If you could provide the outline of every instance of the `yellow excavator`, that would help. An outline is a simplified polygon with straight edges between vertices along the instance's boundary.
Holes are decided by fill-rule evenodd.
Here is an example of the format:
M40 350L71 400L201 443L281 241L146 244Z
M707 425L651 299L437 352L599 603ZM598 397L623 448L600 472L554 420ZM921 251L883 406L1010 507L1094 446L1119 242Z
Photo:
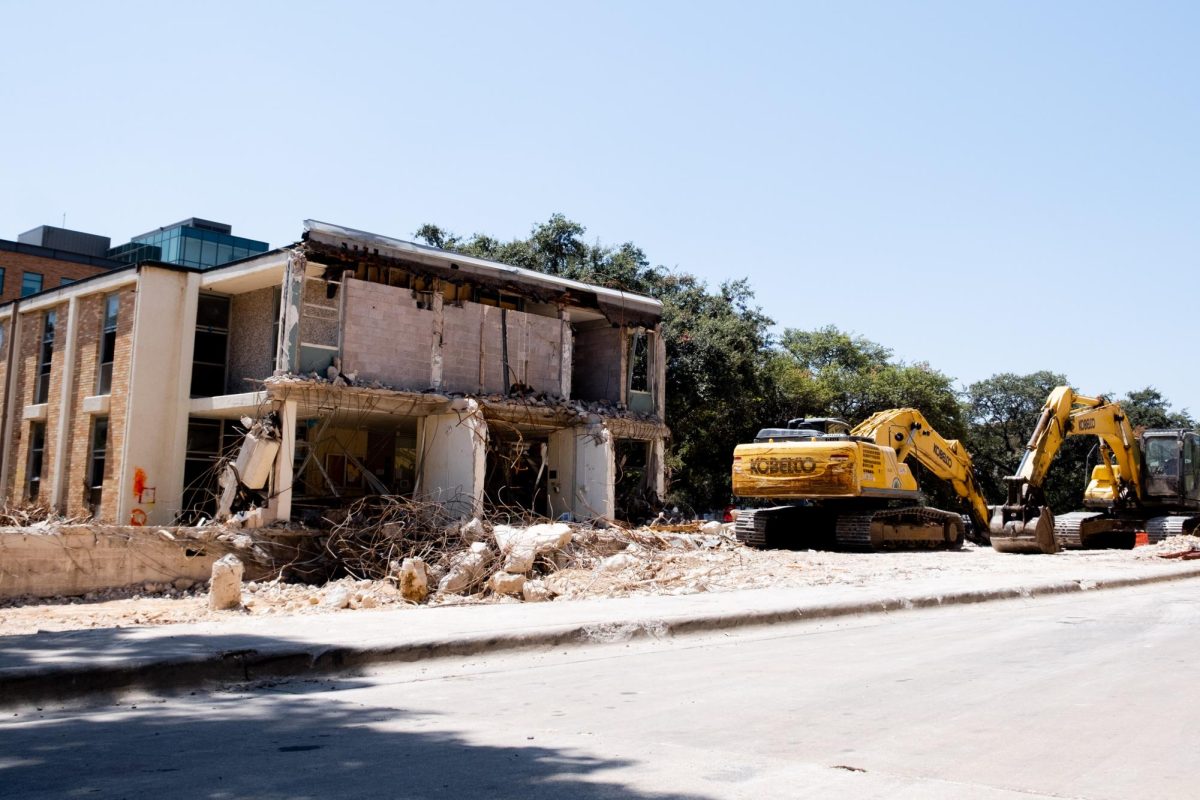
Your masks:
M783 428L761 429L753 442L735 447L732 474L734 496L744 499L776 503L772 507L745 509L738 513L734 529L739 540L754 547L832 546L844 549L867 550L886 548L958 548L963 543L965 524L961 513L925 507L916 480L906 462L913 457L933 475L947 482L966 506L972 522L981 533L988 525L989 509L976 480L970 456L958 441L945 439L933 429L918 410L905 408L879 412L852 429L844 420L832 418L793 419Z
M994 549L1004 552L1055 553L1060 547L1133 546L1137 532L1145 532L1151 544L1171 535L1191 533L1200 525L1200 434L1186 429L1133 429L1119 403L1075 393L1069 386L1056 387L1047 398L1016 474L1007 477L1007 502L993 508L988 532ZM1045 504L1044 483L1049 467L1067 435L1098 436L1100 461L1093 469L1084 496L1084 510L1054 516Z

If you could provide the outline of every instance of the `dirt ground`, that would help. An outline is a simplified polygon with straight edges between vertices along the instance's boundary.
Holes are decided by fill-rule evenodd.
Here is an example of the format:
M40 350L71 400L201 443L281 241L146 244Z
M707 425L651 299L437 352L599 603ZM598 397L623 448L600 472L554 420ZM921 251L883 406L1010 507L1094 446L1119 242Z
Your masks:
M644 595L671 595L759 588L900 583L941 574L968 577L974 574L1005 574L1028 579L1071 579L1085 577L1087 568L1121 566L1182 552L1200 551L1200 538L1176 537L1158 544L1131 550L1068 551L1051 556L999 554L989 548L968 544L960 551L853 553L821 551L758 551L741 545L730 537L694 534L640 535L629 541L605 533L601 546L582 532L556 565L548 565L543 580L559 599L574 599ZM391 582L345 578L319 586L273 582L244 584L242 611L209 611L206 586L147 585L92 594L82 598L18 599L0 603L0 636L90 628L159 625L225 619L233 615L298 615L340 613L368 613L376 609L419 608L405 602ZM434 595L428 605L521 601L482 591L471 595Z

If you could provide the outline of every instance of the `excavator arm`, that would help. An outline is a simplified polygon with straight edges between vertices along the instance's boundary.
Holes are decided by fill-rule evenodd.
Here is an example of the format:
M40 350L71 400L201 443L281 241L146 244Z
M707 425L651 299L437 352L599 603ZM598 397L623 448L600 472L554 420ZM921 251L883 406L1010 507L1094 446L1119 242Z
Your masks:
M1007 503L993 508L989 529L993 547L1003 552L1057 552L1057 545L1053 533L1053 516L1044 501L1044 482L1050 466L1068 435L1095 435L1101 440L1101 454L1114 494L1114 505L1140 502L1141 460L1136 437L1120 405L1099 397L1079 395L1066 385L1053 389L1045 403L1016 473L1005 478L1008 485Z
M947 440L934 429L919 411L908 408L879 411L854 428L851 435L870 438L878 445L894 448L898 461L906 461L909 457L916 459L933 475L949 484L957 496L967 504L971 518L980 532L988 528L990 511L976 478L971 457L957 440Z

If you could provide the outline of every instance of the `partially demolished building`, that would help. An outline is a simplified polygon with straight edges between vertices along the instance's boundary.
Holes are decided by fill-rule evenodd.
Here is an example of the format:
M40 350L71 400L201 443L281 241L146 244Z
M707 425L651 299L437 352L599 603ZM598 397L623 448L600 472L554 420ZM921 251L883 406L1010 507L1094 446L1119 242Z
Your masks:
M550 517L614 519L664 492L664 346L660 334L661 304L656 300L311 220L300 243L208 270L148 261L1 305L0 487L7 502L47 504L64 514L132 525L198 521L230 508L261 508L266 521L304 519L366 495L392 495L442 502L460 514L477 514L487 506L519 509Z

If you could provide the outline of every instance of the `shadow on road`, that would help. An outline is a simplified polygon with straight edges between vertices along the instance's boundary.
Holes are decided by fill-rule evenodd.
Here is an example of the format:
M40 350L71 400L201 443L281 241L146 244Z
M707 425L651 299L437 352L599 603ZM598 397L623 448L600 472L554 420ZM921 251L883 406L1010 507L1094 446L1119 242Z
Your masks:
M530 732L498 730L515 743L508 746L482 745L441 729L440 715L360 705L330 694L255 693L198 693L192 697L51 713L25 710L0 722L0 783L8 800L27 797L318 798L581 798L688 798L696 795L646 794L602 779L605 770L631 766L631 762L539 745ZM314 689L309 686L288 685L299 691Z

